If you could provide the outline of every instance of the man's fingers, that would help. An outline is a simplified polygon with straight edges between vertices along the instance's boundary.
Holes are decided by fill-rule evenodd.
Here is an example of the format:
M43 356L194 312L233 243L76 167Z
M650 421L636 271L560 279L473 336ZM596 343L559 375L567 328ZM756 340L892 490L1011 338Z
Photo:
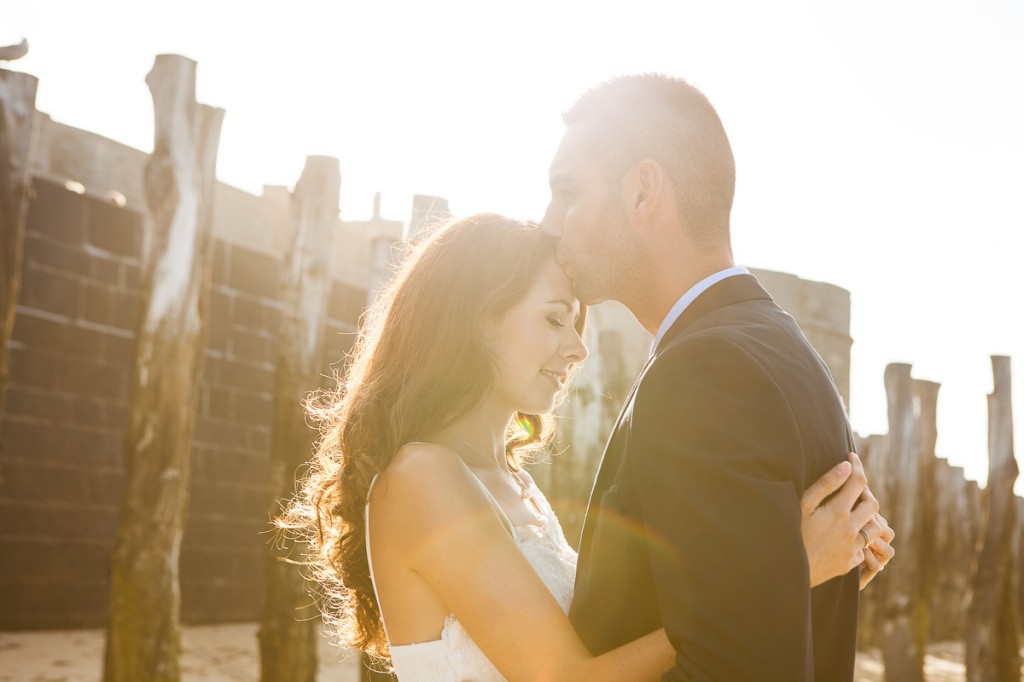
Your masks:
M805 512L809 514L815 510L827 497L840 489L850 476L852 468L850 461L845 461L836 465L806 489L801 499L801 505Z

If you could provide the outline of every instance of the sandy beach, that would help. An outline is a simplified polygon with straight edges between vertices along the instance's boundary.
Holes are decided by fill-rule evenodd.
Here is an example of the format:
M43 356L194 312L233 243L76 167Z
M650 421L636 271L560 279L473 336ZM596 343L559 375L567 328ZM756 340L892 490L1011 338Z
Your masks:
M97 682L102 678L104 631L96 629L34 632L0 632L0 682ZM183 634L182 679L187 682L250 682L258 679L259 665L256 623L185 627ZM326 682L358 682L358 657L331 645L323 638L319 653L319 679Z
M103 630L70 630L37 632L0 632L0 682L98 682L101 678L103 647ZM193 626L184 629L183 678L184 682L252 682L258 679L258 649L255 622L210 626ZM926 661L926 682L963 682L965 678L962 643L940 643L931 646ZM358 682L358 658L322 639L320 651L319 679L325 682ZM884 672L878 651L867 651L858 656L856 682L883 682Z

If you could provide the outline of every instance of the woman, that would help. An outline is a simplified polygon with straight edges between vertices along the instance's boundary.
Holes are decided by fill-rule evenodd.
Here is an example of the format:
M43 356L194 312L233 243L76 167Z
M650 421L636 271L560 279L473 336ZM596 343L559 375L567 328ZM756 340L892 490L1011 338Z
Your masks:
M311 472L281 524L304 532L311 545L313 572L323 590L325 619L336 627L344 643L390 662L402 682L437 680L658 680L675 653L660 631L598 657L589 655L564 615L571 602L576 558L545 498L520 465L549 442L553 430L549 416L572 371L588 354L580 336L584 317L569 280L555 262L553 242L534 225L486 214L449 223L420 244L377 298L360 333L343 386L316 413L326 427ZM857 506L865 484L861 477L845 481L852 467L844 462L805 494L803 528L812 585L842 574L865 561L867 580L888 561L888 530L872 498ZM829 504L819 508L818 503L837 490ZM878 556L864 548L877 540Z

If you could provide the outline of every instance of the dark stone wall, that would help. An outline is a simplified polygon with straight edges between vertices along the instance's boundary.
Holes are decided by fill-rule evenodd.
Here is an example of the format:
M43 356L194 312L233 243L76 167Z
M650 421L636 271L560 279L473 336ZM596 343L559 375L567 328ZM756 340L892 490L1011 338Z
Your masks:
M109 582L109 557L113 544L123 482L123 442L138 316L142 221L139 214L36 177L28 217L22 282L12 339L9 386L0 439L0 630L99 626L105 624ZM182 618L190 623L248 620L258 617L262 592L261 554L270 539L266 479L270 440L275 330L280 316L281 259L217 239L215 246L209 320L209 343L198 410L193 455L192 492L181 558ZM349 349L367 292L335 281L331 293L324 375Z

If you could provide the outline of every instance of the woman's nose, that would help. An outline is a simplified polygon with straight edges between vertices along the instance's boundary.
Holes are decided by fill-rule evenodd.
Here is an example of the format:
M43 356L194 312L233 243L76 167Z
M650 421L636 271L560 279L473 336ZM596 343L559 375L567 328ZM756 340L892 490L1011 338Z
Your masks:
M563 348L563 357L567 358L573 363L578 363L583 361L589 354L587 347L578 334L573 330L571 336L571 340L567 342Z

